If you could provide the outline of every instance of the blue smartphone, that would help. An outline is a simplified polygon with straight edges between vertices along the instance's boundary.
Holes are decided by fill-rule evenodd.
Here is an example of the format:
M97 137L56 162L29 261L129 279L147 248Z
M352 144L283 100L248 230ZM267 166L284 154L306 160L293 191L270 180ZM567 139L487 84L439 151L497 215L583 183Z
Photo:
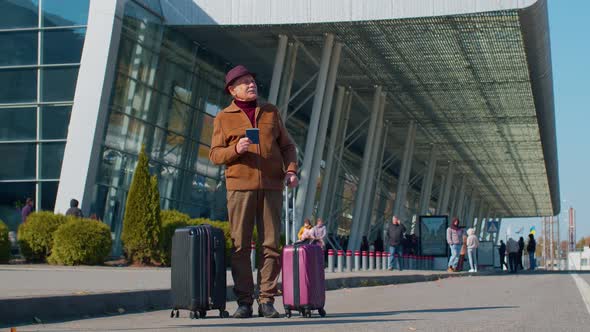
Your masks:
M246 137L249 138L253 145L254 144L259 144L259 128L250 128L246 129Z

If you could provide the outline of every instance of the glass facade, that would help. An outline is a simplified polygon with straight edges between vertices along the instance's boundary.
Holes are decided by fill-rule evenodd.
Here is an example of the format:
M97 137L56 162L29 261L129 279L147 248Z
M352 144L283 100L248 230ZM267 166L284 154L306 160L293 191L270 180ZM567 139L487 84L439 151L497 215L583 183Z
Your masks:
M104 139L97 183L91 211L109 225L115 236L115 253L120 253L120 237L125 202L141 146L145 145L150 161L151 173L158 175L162 209L178 209L194 217L204 217L219 220L227 220L226 197L223 168L211 163L208 158L214 116L230 102L229 97L223 93L224 77L228 63L219 57L207 52L179 32L164 26L154 10L145 10L146 2L129 1L124 10L123 25L116 66L116 74L109 110L109 119Z
M0 0L0 96L0 153L3 157L3 164L0 168L0 219L7 223L11 230L16 230L20 221L20 207L29 196L35 200L36 209L53 210L58 184L79 66L86 30L89 0Z

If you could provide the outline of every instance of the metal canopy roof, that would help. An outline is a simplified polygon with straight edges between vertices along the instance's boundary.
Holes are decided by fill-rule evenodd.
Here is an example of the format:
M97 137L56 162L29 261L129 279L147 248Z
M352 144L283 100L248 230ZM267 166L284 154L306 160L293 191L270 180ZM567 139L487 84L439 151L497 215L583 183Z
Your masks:
M529 8L462 15L389 20L282 25L218 26L193 26L177 27L202 45L236 63L243 63L257 72L261 82L270 82L278 34L284 34L301 42L312 57L319 59L325 33L333 33L345 46L339 69L338 84L352 87L361 100L357 104L370 106L374 85L382 85L388 96L386 119L389 127L388 154L397 153L403 148L408 122L413 119L419 124L413 165L426 164L431 144L436 144L440 157L436 176L444 174L444 160L453 161L459 177L466 177L469 189L476 196L484 199L499 216L512 217L556 215L560 208L551 67L546 3L542 0ZM295 90L317 71L316 62L300 54L298 58ZM351 126L362 123L367 116L368 108L356 106L351 115ZM352 150L362 155L365 137L351 145ZM297 115L305 120L311 108L310 104ZM313 83L302 96L313 90Z

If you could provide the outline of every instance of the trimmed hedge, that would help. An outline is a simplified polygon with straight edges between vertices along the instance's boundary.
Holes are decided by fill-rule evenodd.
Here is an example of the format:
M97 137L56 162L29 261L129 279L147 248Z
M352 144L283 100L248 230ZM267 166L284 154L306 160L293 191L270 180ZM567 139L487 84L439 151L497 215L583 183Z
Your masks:
M142 147L129 191L127 199L123 223L122 239L127 256L130 261L141 264L149 264L156 262L160 259L160 247L159 245L161 224L160 213L160 207L158 187L156 176L150 177L149 172L148 158L145 152L145 147Z
M46 211L32 212L27 218L26 222L21 224L18 229L18 240L22 255L29 261L44 261L51 253L53 245L53 236L58 227L66 222L67 218L63 215L57 215L52 212Z
M104 263L111 250L112 242L110 228L105 224L99 221L90 219L83 219L75 217L68 217L67 222L60 226L54 234L54 241L52 253L48 258L48 262L52 264L71 265L96 265Z
M165 210L161 212L162 225L160 242L161 248L160 262L165 265L169 266L172 246L172 238L176 229L179 228L193 225L208 224L214 227L221 229L224 233L226 244L226 265L230 265L231 259L230 261L233 243L232 242L229 222L221 221L216 221L204 218L198 218L192 219L186 214L173 210ZM253 236L253 240L256 244L257 257L262 253L262 247L258 240L256 228L254 228ZM281 236L280 248L284 247L284 237Z
M11 244L8 236L9 232L8 228L5 223L1 220L0 221L0 263L8 263L10 256L10 252Z
M190 225L190 218L188 215L175 210L163 210L160 214L162 223L161 227L160 238L160 262L165 265L169 266L171 262L172 238L176 229L184 227Z

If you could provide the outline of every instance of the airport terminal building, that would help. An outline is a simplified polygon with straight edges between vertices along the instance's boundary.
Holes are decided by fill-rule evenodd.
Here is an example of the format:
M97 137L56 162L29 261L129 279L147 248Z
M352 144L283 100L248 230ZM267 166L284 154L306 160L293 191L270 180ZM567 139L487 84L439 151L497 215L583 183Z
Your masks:
M477 225L483 238L482 220L502 218L557 215L560 206L547 0L327 0L317 1L271 0L0 0L0 139L0 154L5 158L0 170L0 217L14 230L20 222L19 207L28 196L35 199L37 209L65 212L72 197L78 199L85 215L95 214L111 227L118 254L126 197L141 146L145 144L152 174L158 175L162 209L177 209L194 217L227 220L224 168L212 164L208 158L214 116L231 101L223 91L225 73L236 64L243 64L256 73L261 101L276 104L298 148L301 181L294 206L296 226L308 215L326 219L331 233L350 234L348 248L357 248L363 235L374 238L395 213L411 228L415 215L444 214L460 217L463 225Z

